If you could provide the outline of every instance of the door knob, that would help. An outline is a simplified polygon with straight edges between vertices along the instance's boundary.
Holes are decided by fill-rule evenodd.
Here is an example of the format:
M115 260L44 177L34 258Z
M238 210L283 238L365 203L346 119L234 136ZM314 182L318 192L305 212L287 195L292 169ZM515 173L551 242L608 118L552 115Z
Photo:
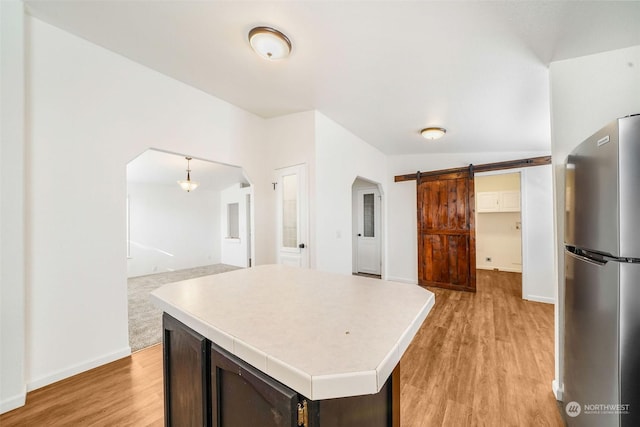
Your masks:
M305 248L305 244L304 243L300 243L299 246L300 249L304 249Z

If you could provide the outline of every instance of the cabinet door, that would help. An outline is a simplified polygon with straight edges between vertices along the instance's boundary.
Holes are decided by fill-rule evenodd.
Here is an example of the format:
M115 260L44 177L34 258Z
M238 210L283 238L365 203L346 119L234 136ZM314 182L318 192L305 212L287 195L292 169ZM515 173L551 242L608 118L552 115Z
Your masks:
M165 426L209 426L211 417L208 407L209 395L209 351L208 340L177 320L165 313L163 317L164 337L163 336L165 404Z
M516 212L520 211L520 191L504 191L500 193L500 210L504 212Z
M269 427L297 427L297 406L300 398L296 392L263 373L212 343L211 360L211 401L213 426L220 427L252 426Z
M499 192L479 192L477 195L477 212L481 213L484 212L498 212L500 209L499 198Z

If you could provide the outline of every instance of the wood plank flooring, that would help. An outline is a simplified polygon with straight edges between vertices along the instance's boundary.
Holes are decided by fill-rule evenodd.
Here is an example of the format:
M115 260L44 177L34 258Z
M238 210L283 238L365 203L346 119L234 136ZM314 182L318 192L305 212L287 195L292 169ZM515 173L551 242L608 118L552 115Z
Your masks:
M520 294L520 274L479 271L477 294L430 288L436 295L436 304L401 361L401 426L406 427L431 426L563 426L551 389L553 374L553 305L522 301ZM162 347L158 345L135 353L131 356L29 393L26 406L0 416L0 426L163 426Z
M551 388L554 372L554 322L553 305L521 300L521 274L478 270L477 293L459 292L436 288L429 288L436 296L436 304L401 360L401 418L403 427L442 426L559 426L563 425Z
M0 427L17 426L163 426L164 419L162 368L162 346L159 344L135 353L130 356L28 393L25 406L0 416Z

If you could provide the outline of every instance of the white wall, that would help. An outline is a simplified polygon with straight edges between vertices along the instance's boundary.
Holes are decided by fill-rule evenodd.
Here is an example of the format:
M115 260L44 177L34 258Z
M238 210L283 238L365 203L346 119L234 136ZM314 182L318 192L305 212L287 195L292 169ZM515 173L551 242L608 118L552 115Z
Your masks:
M501 213L478 213L476 223L476 268L490 270L497 269L501 271L514 272L522 272L521 241L521 230L516 226L522 222L520 212L503 212ZM491 259L489 262L487 258Z
M26 173L24 166L25 146L24 37L24 15L22 1L0 1L0 209L0 414L25 404L26 391L25 382L25 266L25 207L24 198Z
M242 187L240 183L220 191L219 218L219 222L216 224L219 230L220 240L221 263L241 267L248 267L248 233L250 224L247 224L247 195L251 195L251 187ZM239 238L228 238L227 228L228 224L228 210L227 205L233 203L238 203L239 224Z
M187 193L177 185L170 186L157 184L128 182L127 186L129 205L130 233L130 257L127 261L128 277L130 277L220 263L221 232L220 227L220 192L199 188L195 191Z
M27 75L30 148L27 161L29 173L27 195L28 261L26 382L30 390L106 362L129 354L127 323L125 231L126 164L138 154L151 147L173 152L187 152L196 157L241 166L255 185L254 198L256 206L271 205L270 165L265 165L266 145L263 119L33 18L27 16L29 67ZM260 263L273 262L273 243L265 231L274 226L257 216L255 225L256 261Z
M415 181L401 182L397 183L393 182L394 176L414 173L419 170L428 171L467 166L471 163L480 164L548 155L548 152L522 152L494 153L461 153L439 154L409 155L389 156L389 169L387 206L389 206L388 223L387 263L389 267L387 279L411 283L417 283L417 246L416 185ZM548 271L553 271L553 265L543 267ZM551 192L551 187L547 190Z
M522 272L522 262L521 249L522 245L521 230L518 226L521 222L521 212L500 212L480 213L476 211L476 269L492 269L496 268L502 271L517 272ZM505 191L520 191L520 173L502 173L491 175L477 175L474 180L476 194L482 192ZM488 257L492 261L487 261Z
M552 165L546 165L521 169L522 193L521 191L522 211L523 279L522 297L528 300L549 303L556 303L557 274L555 268L554 235L554 223Z
M564 232L564 173L563 166L567 155L581 142L603 126L617 118L630 114L640 113L640 46L627 48L553 63L550 66L551 88L552 133L552 148L554 167L556 223L556 242L558 270L558 280L556 314L556 378L553 389L557 393L563 375L561 366L563 341L564 267L563 242Z
M382 191L382 204L383 230L386 219L387 165L387 156L319 112L316 112L315 140L316 170L315 206L317 218L321 218L316 224L316 269L347 274L352 274L352 184L357 177L381 183ZM383 278L385 268L383 264Z
M520 191L521 187L520 180L520 173L512 170L506 170L502 171L496 171L491 174L487 173L480 173L475 175L474 182L476 192L505 191Z

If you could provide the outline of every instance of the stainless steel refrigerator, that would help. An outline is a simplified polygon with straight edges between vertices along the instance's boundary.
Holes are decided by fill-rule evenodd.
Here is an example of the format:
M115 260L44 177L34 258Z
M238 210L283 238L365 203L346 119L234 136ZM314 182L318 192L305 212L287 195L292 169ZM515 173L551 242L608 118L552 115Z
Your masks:
M567 425L572 426L640 426L640 114L619 119L606 126L582 143L568 156L565 172L565 271L564 400Z

